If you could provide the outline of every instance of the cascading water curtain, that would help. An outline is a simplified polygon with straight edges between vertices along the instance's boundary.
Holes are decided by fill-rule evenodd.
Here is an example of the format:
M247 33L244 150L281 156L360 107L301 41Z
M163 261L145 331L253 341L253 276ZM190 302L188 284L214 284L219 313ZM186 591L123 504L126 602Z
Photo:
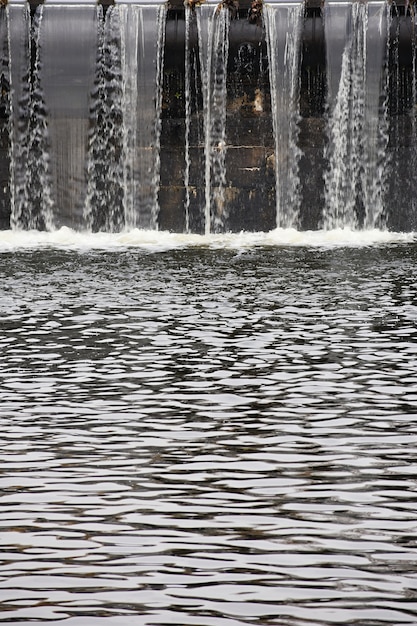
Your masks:
M121 5L119 8L121 27L122 70L125 168L124 173L125 199L125 225L127 229L138 228L157 230L159 210L158 196L160 181L160 146L163 76L165 41L165 28L167 9L165 5L157 6Z
M417 98L417 50L416 33L414 30L412 40L412 85L411 102L412 104L410 113L411 123L411 146L412 144L410 163L412 173L410 177L413 185L411 196L411 218L415 224L417 209L417 182L415 174L417 170Z
M276 203L276 226L286 228L297 227L301 200L301 191L299 173L299 163L302 153L298 145L300 113L299 101L300 93L301 36L304 11L304 3L293 5L265 5L263 13L266 31L270 84L275 153Z
M412 66L411 71L412 75L411 86L411 101L409 109L410 124L411 126L410 133L411 153L409 161L410 169L410 179L412 186L411 194L410 195L411 199L410 214L407 221L416 225L417 205L417 181L416 177L417 165L417 85L417 51L416 14L413 15L414 23L413 34L411 43L412 49Z
M0 105L3 118L9 118L10 108L10 41L9 30L8 7L4 6L0 8Z
M9 21L9 14L7 5L0 8L0 144L3 150L10 152L10 143L9 139L10 135L11 108L10 93L11 80L10 69L10 44ZM0 186L0 218L1 222L9 222L10 184Z
M390 5L386 2L377 5L368 5L367 56L366 107L366 119L365 123L366 133L366 154L364 163L365 175L365 195L363 228L367 230L377 228L385 229L387 222L387 209L385 205L387 186L389 127L389 71L388 66L390 39L391 17ZM379 80L372 81L368 79L370 74L376 76Z
M191 22L195 14L191 9L189 5L186 5L185 10L185 157L184 180L185 194L186 192L185 203L185 232L190 233L190 170L191 166L190 149L191 119L191 61L190 38Z
M90 115L91 125L89 135L87 165L87 194L85 212L86 228L92 231L119 232L124 226L124 202L125 198L124 171L125 160L124 147L122 85L120 45L120 25L118 7L109 7L106 13L100 5L97 9L98 17L97 53L94 88L91 96Z
M229 9L224 6L214 7L200 7L198 14L198 24L200 55L200 63L202 75L205 129L205 234L223 232L227 227L227 208L225 196L226 180L226 114L227 92L227 70L229 51L229 36L230 14ZM207 23L206 12L200 10L207 8L210 12ZM203 22L205 16L208 29L207 31Z
M417 159L417 92L416 43L415 12L408 17L393 13L392 33L390 51L390 136L391 140L389 170L389 196L390 204L396 208L389 215L389 226L397 230L401 230L405 224L413 229L417 227L417 181L416 177ZM405 65L401 58L407 56L409 62Z
M12 101L12 110L13 126L11 130L12 143L11 148L11 194L12 198L11 225L13 229L53 230L53 203L52 203L47 114L41 82L41 35L44 7L40 4L33 13L29 7L24 7L24 18L26 22L25 37L25 51L22 57L23 68L18 68L20 75L16 71L11 74L21 79L21 94L17 101Z
M210 12L206 17L211 16L211 7L205 7L191 8L188 4L185 8L185 69L184 73L185 134L184 186L185 190L184 229L186 233L201 232L205 229L205 127L206 93L206 66L208 43L208 19L202 19L201 14L208 8ZM208 226L211 222L207 221Z
M354 2L349 6L333 6L331 2L326 9L325 19L328 56L329 96L329 113L327 126L328 142L325 154L328 164L328 169L325 174L325 204L323 218L323 228L328 229L348 227L354 229L359 227L368 228L380 227L384 224L385 167L388 132L386 54L389 28L386 5L381 3L371 7L366 3ZM338 85L335 79L338 51L332 48L332 35L336 41L337 24L333 22L339 22L347 35L341 59L340 77ZM337 88L337 94L331 92Z
M154 156L154 170L152 178L153 204L152 202L152 225L154 229L158 229L158 220L159 210L158 195L160 180L160 144L162 125L161 117L163 97L163 76L164 64L165 42L165 31L167 12L167 5L158 6L157 19L158 34L157 43L156 66L156 83L155 106L154 129L155 127Z
M160 146L164 51L166 7L112 6L105 11L101 5L98 9L98 28L95 84L91 99L91 126L89 140L87 175L88 183L85 219L88 228L94 231L102 230L112 232L139 227L157 231L159 210L158 197L160 174Z

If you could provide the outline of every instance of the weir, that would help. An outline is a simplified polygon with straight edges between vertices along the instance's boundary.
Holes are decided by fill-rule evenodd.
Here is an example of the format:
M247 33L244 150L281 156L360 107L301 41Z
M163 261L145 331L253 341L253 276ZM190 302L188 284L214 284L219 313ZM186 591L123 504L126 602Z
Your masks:
M416 19L413 6L382 2L288 2L232 1L200 3L111 1L97 3L91 0L30 2L11 0L0 3L0 228L52 230L66 225L77 230L116 232L134 228L194 233L265 231L278 227L299 229L370 228L411 231L417 230L417 150Z

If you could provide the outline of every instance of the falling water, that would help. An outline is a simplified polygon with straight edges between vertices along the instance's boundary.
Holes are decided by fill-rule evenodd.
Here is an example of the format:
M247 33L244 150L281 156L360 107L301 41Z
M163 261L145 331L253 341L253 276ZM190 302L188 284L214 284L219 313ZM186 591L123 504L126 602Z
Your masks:
M85 218L88 228L93 231L102 230L112 232L120 231L124 226L125 189L124 184L124 169L125 163L123 121L123 99L119 10L111 6L105 15L103 7L98 6L98 31L95 82L91 100L91 117L93 121L89 138L87 171L88 181Z
M169 50L181 50L163 76L166 6L121 2L106 8L93 4L48 2L36 8L22 1L1 8L0 33L1 126L2 226L9 227L9 205L12 228L49 230L63 226L113 232L135 228L157 230L159 226L182 230L182 207L186 231L213 233L238 230L242 222L231 193L251 184L233 178L235 163L227 149L238 133L227 124L227 113L237 101L235 84L226 81L240 61L234 49L238 23L232 22L231 53L229 49L230 11L212 4L185 10L185 40L178 11L170 13ZM325 133L321 110L312 122L305 119L302 126L310 138L320 135L318 144L308 147L313 158L318 157L316 176L325 186L322 223L315 222L322 209L320 190L310 227L391 228L401 229L416 226L417 198L414 172L417 161L416 82L415 17L404 16L402 42L395 43L387 6L382 2L330 3L325 8L325 39L327 54L328 95ZM264 5L265 35L254 34L263 50L267 42L272 118L266 106L256 126L262 130L258 171L263 172L266 151L273 156L276 185L276 209L274 205L274 178L267 182L252 178L262 191L267 210L255 227L273 223L275 212L277 226L298 227L306 223L298 214L306 209L307 183L300 184L300 167L307 169L300 148L300 88L305 99L304 73L306 63L301 64L302 4ZM168 136L169 130L182 128L183 119L175 119L169 98L176 92L167 90L163 145L173 140L177 159L161 196L163 211L159 217L160 141L163 84L172 86L170 67L179 79L179 103L185 103L185 137ZM185 202L171 222L166 217L170 201L184 193ZM240 204L252 212L249 190ZM182 62L185 41L185 74L175 65ZM414 47L404 52L404 41ZM271 119L274 133L273 144L270 129ZM265 102L270 99L265 85ZM324 157L322 146L327 141Z
M414 13L414 22L413 35L411 43L412 49L412 64L411 71L412 75L411 84L411 104L409 113L411 130L410 131L411 154L409 159L410 165L410 179L413 187L410 195L411 201L411 212L410 217L413 216L409 221L413 219L415 223L415 217L417 209L417 182L416 178L417 158L417 80L417 53L416 30L417 17Z
M298 143L300 112L299 114L301 33L304 4L284 5L265 5L264 12L268 50L269 71L271 91L271 102L275 152L274 156L276 183L276 221L278 227L297 227L298 217L300 205L300 192L299 161L301 153Z
M227 209L225 199L226 175L226 114L227 92L227 71L229 47L229 35L230 13L226 7L217 8L209 7L200 7L198 19L201 70L203 75L203 81L205 130L205 175L206 187L205 210L205 233L224 231L227 226ZM208 9L209 15L201 9Z
M154 136L155 138L153 147L154 151L154 167L152 179L153 202L152 207L152 228L158 229L158 216L159 212L158 195L160 180L160 143L162 126L161 117L163 98L163 76L165 45L165 29L167 13L167 3L157 8L157 31L156 68L156 89L155 102L154 125Z
M10 149L9 133L11 104L10 99L10 42L9 31L8 6L0 7L0 149L3 153L8 153ZM10 174L8 166L2 173L0 187L0 224L2 228L6 227L9 219L9 184L3 179L10 179Z
M164 54L166 6L150 6L125 5L118 7L120 11L124 102L125 154L126 227L131 228L138 227L156 230L159 210L158 199L160 176L160 144Z
M92 94L91 117L93 125L90 134L88 168L88 189L86 211L86 222L92 230L118 231L124 228L134 228L157 229L160 158L159 154L161 125L163 57L166 7L112 6L104 13L103 7L99 7L97 56L95 86Z
M417 193L417 183L415 174L417 165L417 84L416 61L416 16L414 12L412 30L405 16L395 15L392 21L392 33L390 49L390 122L390 139L389 190L390 201L396 206L396 211L390 215L390 226L397 230L404 223L410 224L411 228L416 227ZM409 61L408 65L401 64L401 58L400 49L402 54L406 51Z
M329 107L327 160L329 169L325 174L325 201L323 224L326 229L345 227L355 228L359 227L372 228L383 225L384 215L384 186L385 174L384 159L388 142L387 123L387 81L385 67L388 22L386 6L382 3L372 4L354 2L350 5L328 4L325 10L325 20L328 62L328 103ZM344 49L339 47L344 41Z
M185 146L184 173L185 201L184 206L184 227L186 233L202 232L205 228L205 121L204 117L206 93L206 68L208 37L208 20L211 15L211 10L202 22L201 17L201 12L208 8L191 8L188 4L185 8L185 58L184 81L185 127L184 148ZM203 60L203 71L201 64Z
M6 9L10 14L10 37L1 38L4 43L10 39L11 79L13 90L11 134L11 181L12 209L11 223L14 228L49 230L56 226L67 225L78 227L83 224L90 230L118 231L126 227L157 228L162 91L162 79L166 7L122 5L118 7L70 6L41 6L34 11L23 5L12 5ZM77 28L80 35L78 49L73 49Z
M95 5L56 5L45 3L42 27L42 57L41 76L43 89L48 110L49 149L54 207L54 224L58 227L64 225L77 229L83 222L83 213L87 190L87 174L86 170L87 150L87 141L90 119L90 95L93 89L94 74L97 46L97 9Z
M185 8L185 158L184 181L185 193L186 193L184 210L185 214L185 232L190 233L190 217L189 213L190 207L190 169L191 165L190 152L191 115L191 64L190 41L190 26L192 17L195 15L188 4Z
M10 18L13 23L25 19L25 47L22 55L16 55L17 67L12 64L12 87L20 83L22 89L16 90L12 102L12 115L14 119L11 136L11 181L12 208L11 213L11 226L15 229L24 229L51 230L53 226L53 218L51 188L51 177L49 156L48 119L41 82L41 35L44 7L40 6L32 13L29 7L11 7ZM12 23L11 30L16 26Z
M8 7L0 7L0 105L2 109L2 117L8 117L9 107L10 80L9 47L10 47L9 32Z

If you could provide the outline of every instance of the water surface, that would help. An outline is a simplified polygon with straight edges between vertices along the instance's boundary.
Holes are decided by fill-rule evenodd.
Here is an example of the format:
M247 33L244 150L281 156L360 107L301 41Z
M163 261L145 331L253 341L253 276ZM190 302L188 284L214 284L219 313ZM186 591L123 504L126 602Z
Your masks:
M90 245L63 232L53 240L4 233L1 238L0 461L1 506L0 621L4 624L83 626L168 625L213 626L347 624L381 626L417 623L417 329L416 244L411 236L347 247L328 240L275 242L259 235L188 242L161 234L138 246L122 236Z

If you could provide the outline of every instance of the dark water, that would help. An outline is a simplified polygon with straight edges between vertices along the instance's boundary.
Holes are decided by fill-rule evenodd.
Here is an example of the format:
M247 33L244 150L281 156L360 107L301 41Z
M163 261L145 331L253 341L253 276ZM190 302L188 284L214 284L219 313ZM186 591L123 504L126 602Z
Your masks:
M0 412L1 498L0 622L4 624L237 626L356 624L377 626L417 624L417 245L396 244L356 249L268 248L210 250L202 248L149 253L133 249L120 251L17 250L1 254Z

